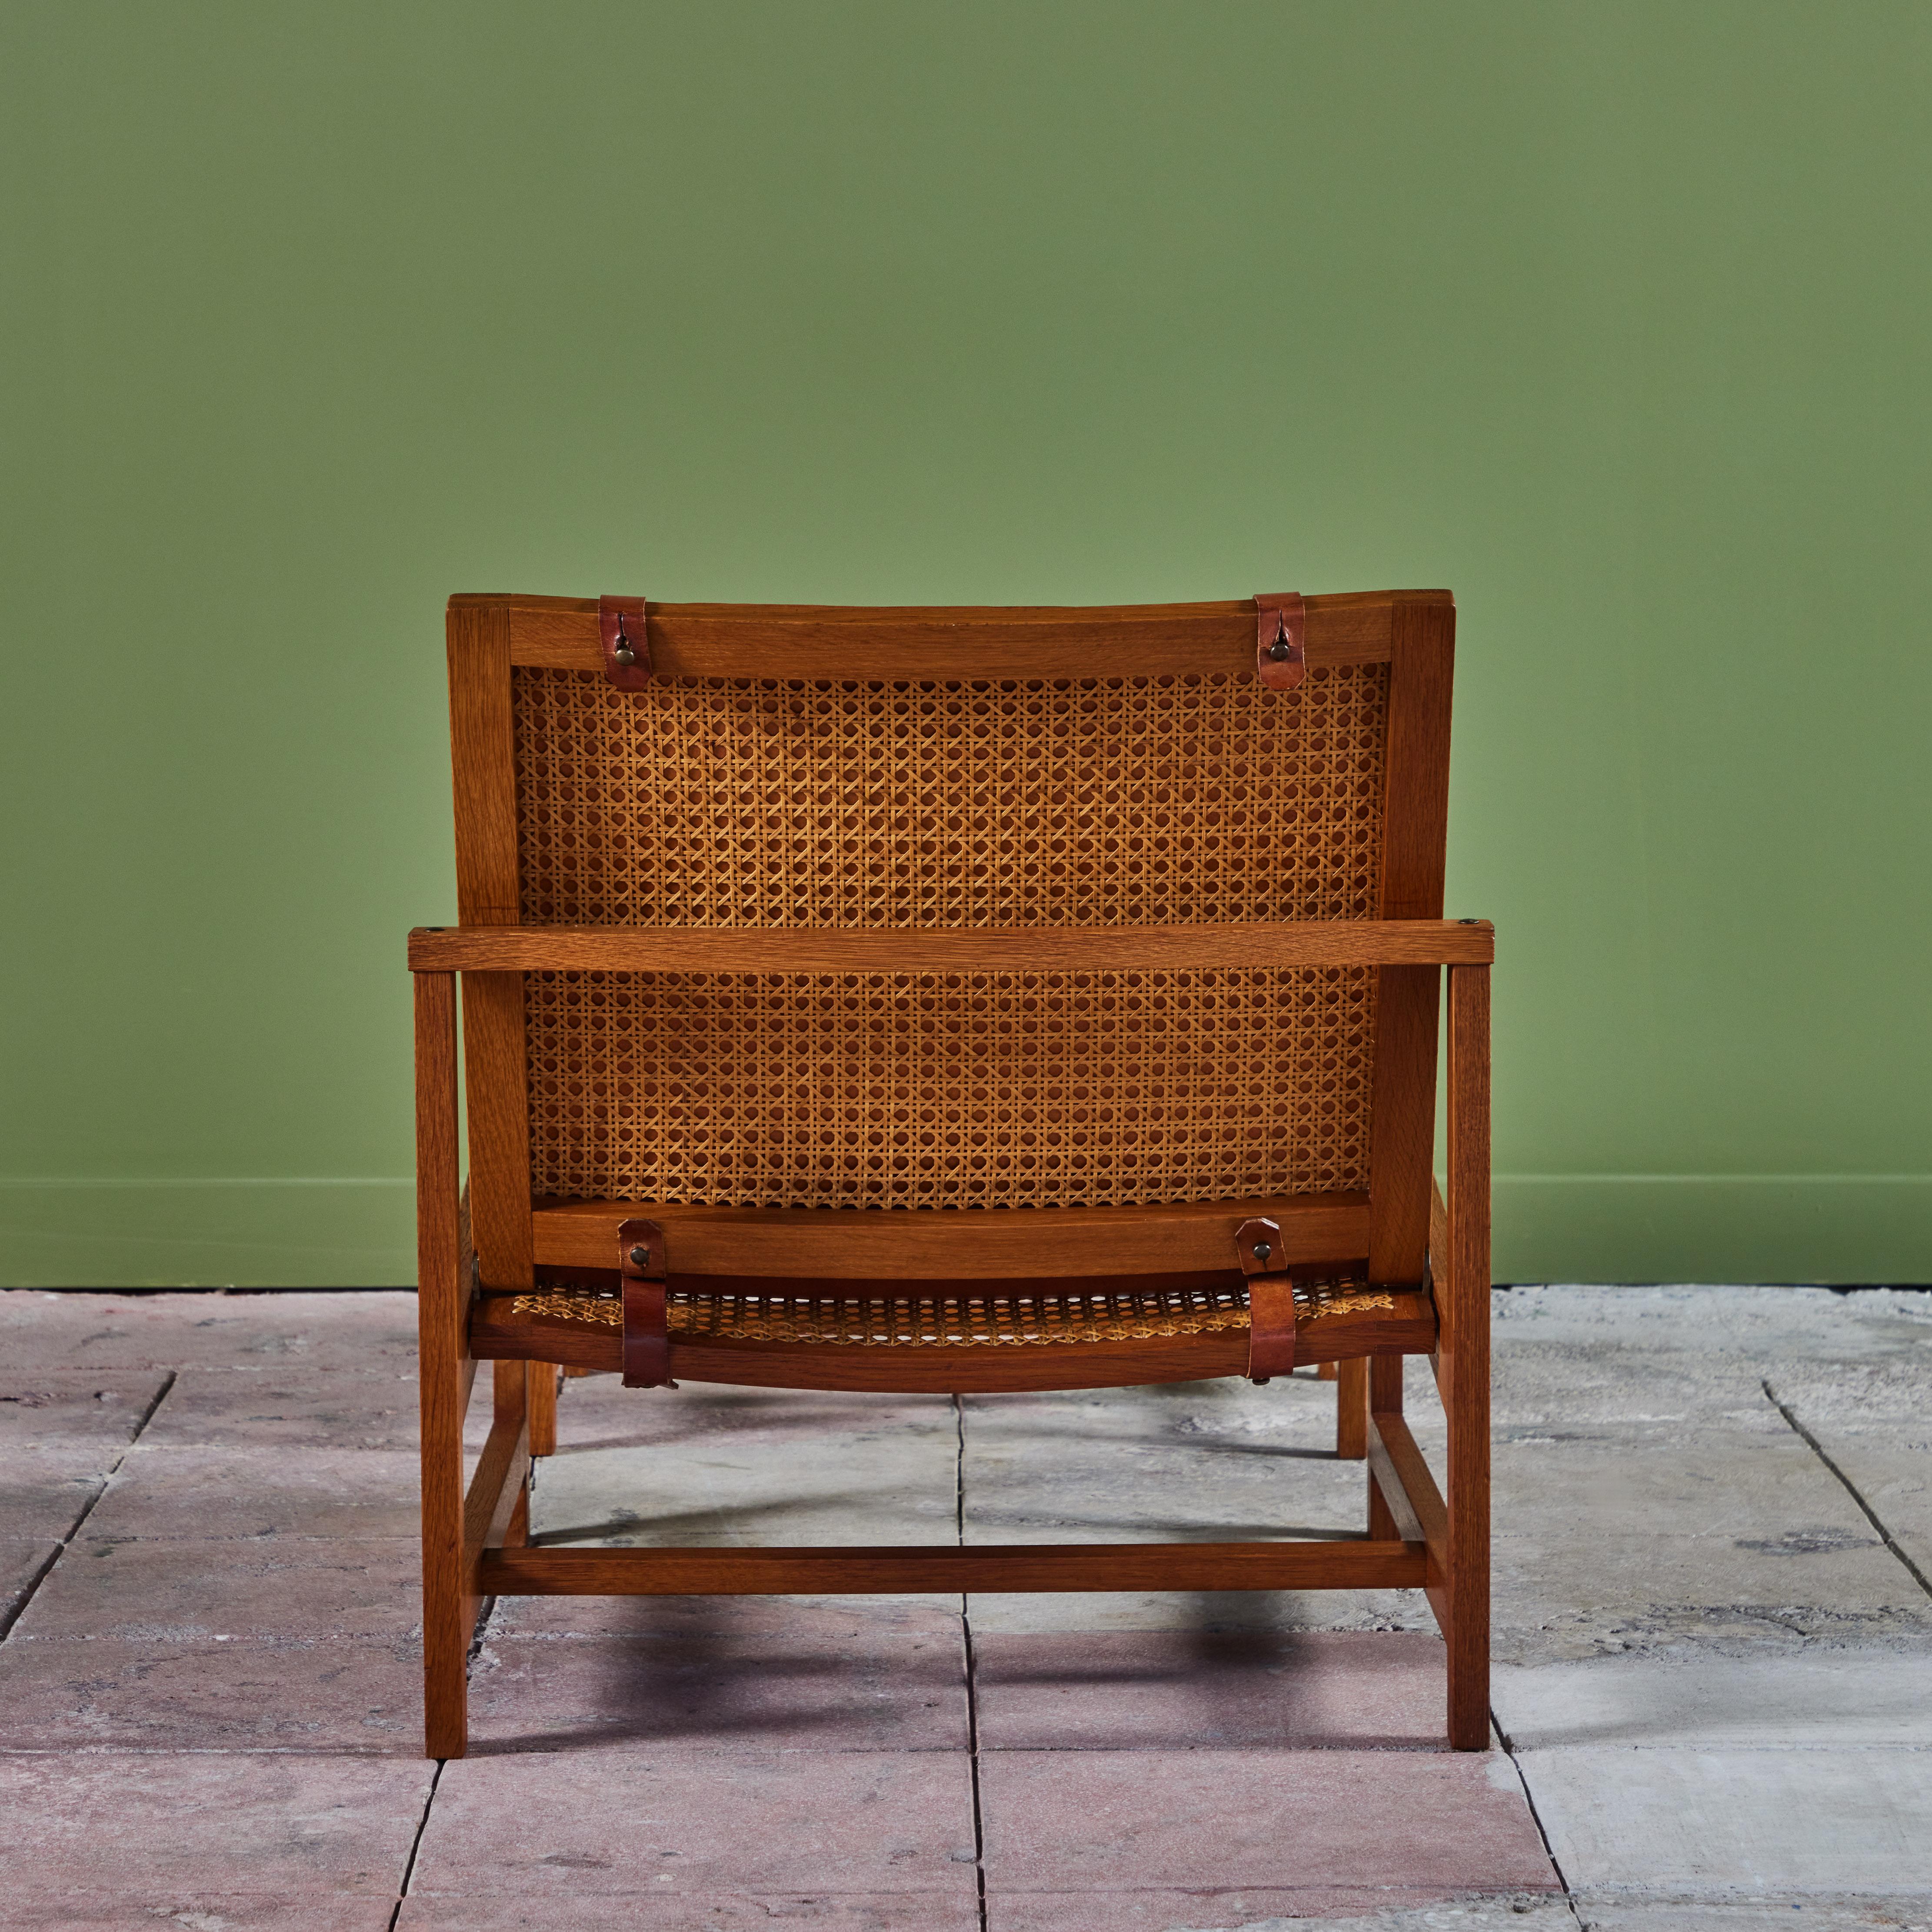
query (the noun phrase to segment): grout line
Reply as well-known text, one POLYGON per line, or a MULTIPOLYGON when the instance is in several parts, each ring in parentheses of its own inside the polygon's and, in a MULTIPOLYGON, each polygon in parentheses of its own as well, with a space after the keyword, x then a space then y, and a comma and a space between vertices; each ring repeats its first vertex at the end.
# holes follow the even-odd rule
MULTIPOLYGON (((970 1621, 968 1594, 962 1592, 960 1611, 965 1666, 968 1726, 968 1748, 973 1816, 974 1860, 980 1932, 988 1932, 984 1835, 977 1724, 976 1660, 970 1621)), ((962 1397, 956 1393, 952 1398, 955 1410, 957 1441, 956 1470, 956 1531, 959 1546, 964 1547, 964 1419, 962 1397)))
POLYGON ((402 1905, 407 1898, 431 1808, 447 1760, 437 1759, 435 1765, 421 1815, 412 1839, 395 1903, 388 1922, 387 1932, 394 1932, 402 1905))
POLYGON ((1508 1738, 1502 1729, 1492 1706, 1490 1714, 1492 1728, 1517 1777, 1539 1838, 1563 1892, 1563 1897, 1574 1917, 1578 1916, 1574 1895, 1561 1865, 1555 1855, 1522 1767, 1508 1738))
POLYGON ((31 1581, 10 1614, 0 1619, 0 1642, 6 1639, 62 1556, 64 1555, 104 1496, 113 1478, 176 1384, 178 1371, 170 1369, 160 1389, 138 1420, 132 1433, 103 1474, 100 1486, 89 1498, 65 1534, 56 1539, 54 1551, 31 1581))
POLYGON ((1928 1596, 1932 1596, 1932 1581, 1904 1550, 1839 1465, 1825 1451, 1817 1438, 1799 1421, 1792 1408, 1781 1401, 1768 1379, 1760 1382, 1764 1394, 1794 1431, 1803 1439, 1848 1492, 1880 1537, 1883 1543, 1928 1596))

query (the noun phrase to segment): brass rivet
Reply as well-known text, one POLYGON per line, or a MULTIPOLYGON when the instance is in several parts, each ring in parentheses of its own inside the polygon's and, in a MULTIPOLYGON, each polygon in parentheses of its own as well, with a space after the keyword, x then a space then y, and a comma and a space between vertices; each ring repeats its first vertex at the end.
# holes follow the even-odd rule
POLYGON ((1265 1241, 1254 1244, 1252 1252, 1256 1258, 1264 1262, 1268 1259, 1272 1252, 1271 1244, 1265 1241))
POLYGON ((1285 640, 1277 640, 1270 648, 1268 654, 1270 660, 1277 662, 1285 661, 1292 655, 1290 646, 1285 640))
POLYGON ((650 1252, 646 1247, 640 1246, 633 1247, 629 1252, 629 1259, 634 1266, 641 1268, 648 1265, 650 1262, 650 1252))
POLYGON ((614 653, 614 662, 619 665, 628 668, 636 663, 636 655, 627 641, 620 641, 614 653))

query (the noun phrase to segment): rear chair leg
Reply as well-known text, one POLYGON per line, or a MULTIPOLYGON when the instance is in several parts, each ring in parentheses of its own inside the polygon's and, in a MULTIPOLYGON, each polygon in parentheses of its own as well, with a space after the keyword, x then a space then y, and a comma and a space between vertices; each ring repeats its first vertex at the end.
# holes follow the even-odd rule
POLYGON ((531 1456, 550 1456, 556 1453, 559 1368, 553 1364, 532 1362, 529 1364, 530 1376, 528 1396, 531 1456))
MULTIPOLYGON (((1366 1406, 1372 1412, 1401 1413, 1402 1407, 1403 1358, 1380 1356, 1368 1358, 1369 1382, 1366 1406)), ((1368 1478, 1367 1535, 1371 1540, 1397 1540, 1400 1532, 1371 1467, 1368 1478)))
POLYGON ((1369 1383, 1368 1358, 1359 1358, 1338 1364, 1337 1388, 1336 1455, 1340 1460, 1364 1460, 1367 1456, 1367 1424, 1369 1383))

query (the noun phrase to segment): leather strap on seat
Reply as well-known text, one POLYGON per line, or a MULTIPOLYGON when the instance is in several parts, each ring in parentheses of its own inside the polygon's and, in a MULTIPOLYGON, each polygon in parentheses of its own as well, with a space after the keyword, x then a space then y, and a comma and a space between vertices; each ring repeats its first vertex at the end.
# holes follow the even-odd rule
POLYGON ((1296 1339, 1293 1283, 1279 1224, 1269 1218, 1255 1218, 1244 1222, 1235 1234, 1238 1259, 1248 1281, 1250 1326, 1248 1376, 1258 1383, 1289 1372, 1294 1364, 1296 1339))
POLYGON ((625 1220, 619 1228, 619 1262, 622 1286, 622 1383, 627 1388, 673 1386, 669 1374, 665 1246, 661 1227, 653 1221, 640 1219, 625 1220))
POLYGON ((1305 607, 1300 593, 1258 593, 1254 598, 1257 610, 1257 668, 1261 682, 1272 689, 1292 691, 1301 682, 1305 674, 1305 607))
POLYGON ((598 611, 600 638, 608 681, 617 689, 635 691, 647 688, 652 675, 647 634, 646 598, 604 596, 599 598, 598 611))

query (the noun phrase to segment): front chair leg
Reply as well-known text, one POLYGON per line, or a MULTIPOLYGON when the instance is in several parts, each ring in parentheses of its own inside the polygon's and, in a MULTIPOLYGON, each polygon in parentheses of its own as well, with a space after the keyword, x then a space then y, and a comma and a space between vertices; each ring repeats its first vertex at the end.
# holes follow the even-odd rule
POLYGON ((559 1368, 553 1364, 532 1362, 529 1364, 530 1377, 527 1395, 530 1438, 530 1453, 532 1456, 551 1456, 556 1453, 559 1368))

